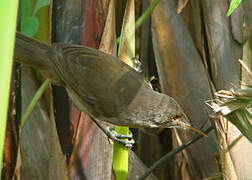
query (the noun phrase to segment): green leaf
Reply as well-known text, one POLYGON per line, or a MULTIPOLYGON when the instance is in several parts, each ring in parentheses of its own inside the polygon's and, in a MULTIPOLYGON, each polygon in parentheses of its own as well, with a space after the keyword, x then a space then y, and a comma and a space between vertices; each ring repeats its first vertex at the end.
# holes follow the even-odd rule
POLYGON ((21 29, 22 33, 26 35, 31 37, 32 36, 36 33, 39 26, 39 23, 36 17, 34 16, 32 16, 32 4, 31 0, 22 0, 21 3, 21 29))
POLYGON ((10 95, 9 94, 10 90, 11 74, 13 62, 13 57, 14 45, 16 26, 16 22, 18 7, 18 0, 6 1, 2 0, 1 2, 0 0, 0 17, 1 21, 0 26, 0 75, 1 79, 0 88, 0 95, 1 93, 0 100, 0 155, 0 178, 1 176, 1 171, 3 166, 2 162, 3 156, 4 142, 5 136, 6 124, 8 109, 8 103, 10 95))
POLYGON ((26 35, 31 37, 32 36, 36 33, 39 26, 39 23, 37 18, 33 16, 29 16, 31 17, 28 17, 22 20, 21 25, 21 29, 22 33, 26 35))
POLYGON ((232 113, 230 113, 227 117, 228 120, 237 127, 244 136, 252 143, 252 126, 250 122, 249 118, 251 118, 251 113, 244 108, 240 108, 242 109, 237 110, 232 113))
POLYGON ((230 4, 229 11, 228 9, 227 16, 230 16, 233 12, 239 5, 242 1, 243 0, 232 0, 230 4))

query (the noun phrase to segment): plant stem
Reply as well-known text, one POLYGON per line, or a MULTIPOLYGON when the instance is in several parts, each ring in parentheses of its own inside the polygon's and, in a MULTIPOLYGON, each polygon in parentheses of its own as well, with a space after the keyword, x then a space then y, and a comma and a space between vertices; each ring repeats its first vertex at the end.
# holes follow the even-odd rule
POLYGON ((43 94, 45 90, 46 90, 49 85, 51 81, 48 79, 46 79, 38 90, 30 103, 21 119, 21 128, 22 130, 24 126, 27 121, 29 116, 33 110, 38 101, 43 94))
MULTIPOLYGON (((144 175, 139 178, 139 180, 143 180, 155 169, 164 162, 171 158, 172 157, 176 154, 192 144, 198 140, 203 137, 206 137, 200 134, 198 134, 196 135, 188 141, 175 149, 165 155, 152 165, 144 174, 144 175)), ((205 134, 206 132, 206 134, 210 132, 213 128, 212 126, 208 127, 204 132, 205 134)))

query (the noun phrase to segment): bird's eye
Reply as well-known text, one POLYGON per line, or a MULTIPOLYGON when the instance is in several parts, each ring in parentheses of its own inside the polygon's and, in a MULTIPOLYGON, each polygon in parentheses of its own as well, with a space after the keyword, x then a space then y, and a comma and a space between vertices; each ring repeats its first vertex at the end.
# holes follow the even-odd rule
POLYGON ((175 120, 180 118, 181 116, 180 115, 176 115, 172 118, 175 120))

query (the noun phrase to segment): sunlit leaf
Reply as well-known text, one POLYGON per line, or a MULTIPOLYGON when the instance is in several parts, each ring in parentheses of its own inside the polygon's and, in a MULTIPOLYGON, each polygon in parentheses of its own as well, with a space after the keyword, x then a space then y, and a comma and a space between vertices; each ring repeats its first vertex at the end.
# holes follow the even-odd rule
POLYGON ((242 1, 243 0, 232 0, 230 4, 229 11, 228 9, 227 16, 230 16, 233 12, 239 5, 242 1))
MULTIPOLYGON (((0 100, 0 118, 1 116, 0 125, 0 178, 1 176, 2 168, 8 166, 7 164, 3 165, 2 163, 3 157, 4 141, 5 137, 6 123, 8 111, 8 103, 10 95, 9 96, 11 78, 11 74, 13 62, 13 53, 15 36, 16 20, 18 8, 18 1, 0 1, 0 18, 1 20, 0 27, 0 78, 1 76, 0 91, 1 95, 0 100)), ((7 151, 11 150, 8 147, 7 151)))

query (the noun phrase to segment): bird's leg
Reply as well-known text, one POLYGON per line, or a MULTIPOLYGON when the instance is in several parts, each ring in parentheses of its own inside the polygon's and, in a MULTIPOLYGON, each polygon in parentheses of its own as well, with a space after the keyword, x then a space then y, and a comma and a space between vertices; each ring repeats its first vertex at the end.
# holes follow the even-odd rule
POLYGON ((133 139, 133 137, 132 132, 126 135, 116 133, 114 129, 109 127, 105 127, 104 125, 94 118, 92 118, 92 119, 101 130, 106 134, 108 138, 113 140, 114 141, 123 145, 126 147, 131 148, 135 142, 133 139), (125 138, 129 139, 131 140, 126 140, 125 138))
POLYGON ((134 67, 135 70, 140 73, 142 72, 142 66, 140 60, 139 62, 139 57, 133 57, 133 60, 135 64, 134 67))

